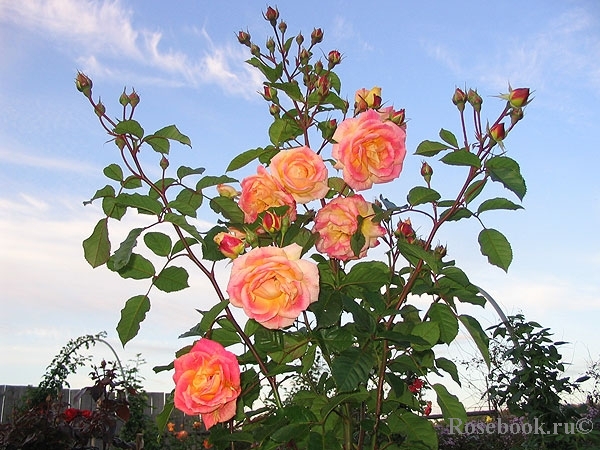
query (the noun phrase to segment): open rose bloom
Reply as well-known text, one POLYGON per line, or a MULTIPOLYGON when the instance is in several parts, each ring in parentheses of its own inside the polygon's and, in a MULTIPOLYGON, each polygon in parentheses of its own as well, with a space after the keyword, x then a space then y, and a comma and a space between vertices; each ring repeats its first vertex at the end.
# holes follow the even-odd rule
POLYGON ((390 120, 386 120, 376 110, 370 109, 355 117, 344 120, 338 127, 332 138, 338 143, 332 146, 332 156, 338 161, 334 167, 343 171, 343 179, 352 189, 359 191, 371 188, 374 183, 385 183, 397 178, 402 170, 406 149, 405 145, 406 133, 404 127, 399 126, 390 120))
POLYGON ((174 361, 175 372, 173 378, 176 385, 175 389, 174 406, 186 414, 191 415, 200 415, 207 429, 220 422, 224 422, 234 417, 236 410, 236 400, 241 391, 240 382, 240 368, 236 356, 227 350, 220 344, 211 340, 203 338, 196 342, 189 353, 181 356, 174 361))
POLYGON ((385 235, 385 228, 369 219, 375 214, 372 205, 360 195, 354 195, 350 197, 339 197, 334 199, 318 211, 315 220, 314 232, 318 232, 319 236, 316 242, 316 247, 319 252, 324 253, 331 257, 345 261, 365 257, 368 249, 378 245, 378 238, 385 235), (358 216, 364 217, 360 231, 365 238, 365 243, 357 258, 351 247, 351 239, 358 229, 358 216))
POLYGON ((301 248, 297 243, 281 248, 272 246, 256 248, 234 260, 227 291, 232 305, 243 308, 247 316, 257 321, 267 328, 278 329, 292 325, 298 316, 307 309, 310 304, 318 299, 319 291, 319 277, 316 263, 300 259, 301 253, 301 248))

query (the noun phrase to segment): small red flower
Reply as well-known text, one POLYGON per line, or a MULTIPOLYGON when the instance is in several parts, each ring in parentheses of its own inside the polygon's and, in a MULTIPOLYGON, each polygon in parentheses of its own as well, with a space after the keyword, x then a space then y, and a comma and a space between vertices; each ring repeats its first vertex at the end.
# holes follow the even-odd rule
POLYGON ((78 416, 80 412, 78 409, 74 408, 67 408, 64 412, 64 416, 67 423, 71 422, 73 420, 78 416))
POLYGON ((427 404, 424 410, 424 414, 425 416, 429 416, 431 414, 432 410, 432 403, 431 401, 427 401, 427 404))
POLYGON ((91 410, 81 410, 80 412, 83 417, 87 419, 90 419, 92 417, 93 413, 91 410))
POLYGON ((413 382, 409 387, 408 389, 413 393, 417 393, 421 390, 424 385, 424 384, 423 380, 416 378, 413 382))

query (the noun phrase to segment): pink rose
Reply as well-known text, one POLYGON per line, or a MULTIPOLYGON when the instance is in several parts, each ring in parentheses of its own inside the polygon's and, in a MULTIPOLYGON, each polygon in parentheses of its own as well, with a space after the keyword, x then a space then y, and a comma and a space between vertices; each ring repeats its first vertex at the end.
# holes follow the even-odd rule
POLYGON ((232 305, 243 308, 247 316, 257 321, 267 328, 272 329, 278 329, 292 325, 299 315, 308 308, 309 304, 317 300, 319 293, 319 277, 316 263, 300 259, 301 253, 301 247, 294 243, 282 248, 270 246, 256 248, 234 260, 230 278, 227 289, 232 305))
POLYGON ((368 189, 375 183, 382 183, 390 181, 398 177, 401 171, 406 151, 405 143, 406 135, 405 129, 388 120, 383 120, 377 111, 369 109, 356 117, 344 120, 338 127, 332 138, 338 143, 333 145, 332 155, 337 161, 335 168, 343 170, 344 181, 352 188, 357 191, 368 189))
POLYGON ((281 151, 272 158, 270 165, 272 175, 294 198, 299 203, 307 203, 313 200, 323 198, 329 190, 327 183, 328 173, 322 158, 309 148, 305 146, 281 151))
POLYGON ((296 219, 296 202, 290 193, 285 191, 281 184, 271 176, 263 166, 258 166, 256 175, 252 175, 243 179, 241 183, 242 192, 238 203, 244 214, 244 222, 251 223, 255 221, 260 213, 272 207, 284 206, 285 205, 289 206, 286 216, 292 221, 296 219))
POLYGON ((175 372, 173 378, 176 385, 174 401, 175 407, 189 415, 195 415, 200 414, 207 429, 219 422, 224 422, 232 418, 236 412, 236 399, 241 394, 240 379, 240 368, 236 356, 232 353, 224 349, 222 345, 214 341, 203 338, 195 343, 189 353, 181 356, 174 361, 175 372))
POLYGON ((323 208, 319 210, 315 218, 314 232, 318 232, 319 236, 316 242, 316 247, 319 252, 324 253, 333 258, 339 259, 343 261, 357 259, 351 247, 351 238, 358 230, 358 215, 364 218, 360 231, 365 236, 365 243, 360 252, 358 258, 364 257, 368 249, 379 245, 378 238, 385 235, 385 229, 380 225, 370 220, 374 214, 373 206, 360 195, 354 195, 350 197, 339 197, 334 199, 323 208))

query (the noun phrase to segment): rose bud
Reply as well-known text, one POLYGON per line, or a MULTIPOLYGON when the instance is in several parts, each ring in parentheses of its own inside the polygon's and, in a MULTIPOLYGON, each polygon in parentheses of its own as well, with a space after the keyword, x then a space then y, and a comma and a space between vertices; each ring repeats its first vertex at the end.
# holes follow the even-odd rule
POLYGON ((274 88, 270 86, 265 85, 264 88, 263 86, 264 90, 263 96, 265 100, 269 101, 276 100, 277 98, 277 90, 274 88))
POLYGON ((341 62, 341 55, 339 51, 337 50, 333 50, 329 52, 328 57, 328 63, 329 61, 328 68, 331 69, 337 65, 341 62))
POLYGON ((285 33, 287 29, 287 24, 283 21, 281 21, 278 26, 279 30, 282 34, 286 34, 285 33))
POLYGON ((511 106, 515 108, 519 108, 527 105, 530 92, 529 88, 519 88, 515 89, 511 89, 508 95, 508 100, 511 106))
POLYGON ((95 112, 98 117, 102 117, 105 114, 106 110, 105 106, 104 106, 100 100, 99 100, 94 109, 95 112))
POLYGON ((514 125, 523 118, 524 114, 522 108, 515 107, 510 110, 511 125, 514 125))
POLYGON ((311 34, 311 45, 315 45, 319 43, 323 40, 323 31, 319 28, 315 28, 311 34))
POLYGON ((423 162, 422 165, 421 170, 420 172, 423 177, 429 186, 433 172, 432 168, 431 167, 427 162, 423 162))
POLYGON ((139 104, 140 100, 140 98, 138 94, 137 94, 134 89, 133 92, 128 96, 130 105, 134 108, 139 104))
POLYGON ((81 72, 78 72, 75 81, 76 86, 77 90, 83 93, 86 97, 91 98, 91 92, 93 83, 91 79, 81 72))
POLYGON ((504 139, 506 134, 505 131, 504 123, 501 122, 494 125, 489 131, 489 133, 492 139, 496 142, 500 142, 504 139))
POLYGON ((240 239, 228 233, 224 232, 221 232, 214 236, 213 240, 217 245, 221 253, 228 258, 233 259, 237 258, 245 249, 245 243, 240 239))
POLYGON ((271 38, 268 38, 265 45, 270 54, 273 54, 275 50, 275 43, 274 39, 270 37, 271 38))
POLYGON ((129 97, 126 93, 127 92, 123 91, 119 98, 119 103, 124 107, 128 105, 131 101, 129 97))
POLYGON ((322 76, 317 79, 316 85, 317 91, 318 92, 320 96, 325 97, 329 94, 331 84, 328 77, 326 76, 322 76))
POLYGON ((394 234, 399 238, 404 238, 410 244, 414 243, 416 238, 416 234, 412 226, 410 219, 406 219, 406 220, 399 222, 398 226, 394 234))
POLYGON ((267 233, 272 234, 277 232, 281 230, 282 224, 282 218, 270 211, 266 211, 263 217, 262 222, 262 227, 267 233))
POLYGON ((218 184, 216 187, 218 194, 223 197, 232 198, 232 199, 237 197, 242 193, 231 186, 224 184, 218 184))
POLYGON ((483 101, 481 97, 477 92, 476 90, 470 89, 469 90, 467 94, 467 99, 468 103, 472 106, 474 110, 478 112, 481 110, 481 106, 483 101))
POLYGON ((465 104, 467 100, 467 95, 464 91, 459 88, 456 88, 453 97, 452 96, 452 101, 462 113, 463 109, 464 111, 465 104))
POLYGON ((251 37, 249 33, 248 32, 240 31, 239 31, 237 36, 239 43, 245 45, 249 47, 251 44, 251 40, 250 42, 251 37))
POLYGON ((271 104, 269 107, 269 113, 275 117, 279 117, 281 109, 278 105, 274 104, 271 104))
POLYGON ((273 8, 269 6, 266 11, 264 15, 264 18, 271 23, 272 26, 275 26, 278 18, 279 16, 279 12, 277 8, 273 8))

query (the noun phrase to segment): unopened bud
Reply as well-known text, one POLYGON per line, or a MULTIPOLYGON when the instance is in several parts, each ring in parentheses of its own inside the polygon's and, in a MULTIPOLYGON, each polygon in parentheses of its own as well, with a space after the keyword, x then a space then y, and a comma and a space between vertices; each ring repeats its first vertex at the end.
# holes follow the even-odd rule
POLYGON ((266 42, 266 44, 265 44, 268 51, 272 54, 274 53, 275 49, 275 42, 273 38, 269 38, 266 42))
POLYGON ((78 91, 83 93, 86 97, 91 98, 91 92, 93 83, 91 79, 81 72, 78 72, 75 81, 76 87, 78 91))
POLYGON ((244 31, 239 31, 237 36, 239 43, 247 46, 250 47, 251 43, 251 37, 249 33, 244 31))
POLYGON ((329 94, 331 84, 329 78, 326 76, 322 76, 320 77, 319 77, 316 83, 317 92, 318 92, 320 96, 325 97, 329 94))
POLYGON ((337 50, 333 50, 329 52, 328 57, 328 69, 330 70, 341 62, 341 53, 337 50))
POLYGON ((218 194, 222 197, 232 198, 232 199, 237 197, 242 194, 241 193, 233 187, 229 185, 223 184, 218 184, 216 187, 218 194))
POLYGON ((277 90, 274 88, 270 86, 264 85, 266 86, 263 86, 264 93, 263 94, 263 98, 268 101, 276 100, 277 98, 277 90))
POLYGON ((221 253, 228 258, 233 259, 237 258, 245 249, 245 243, 241 239, 225 232, 221 232, 214 236, 213 240, 217 245, 221 253))
POLYGON ((481 110, 481 106, 483 101, 481 97, 477 92, 476 90, 470 89, 469 90, 467 94, 467 99, 468 103, 472 106, 475 111, 480 112, 481 110))
POLYGON ((464 91, 459 88, 456 88, 454 94, 452 98, 452 101, 457 107, 461 112, 464 111, 466 100, 467 102, 467 95, 464 91))
POLYGON ((436 246, 434 250, 434 255, 441 259, 446 256, 447 250, 443 245, 440 244, 436 246))
POLYGON ((514 125, 523 118, 524 114, 522 108, 518 107, 515 107, 510 110, 511 125, 514 125))
POLYGON ((105 114, 106 110, 105 106, 104 106, 100 100, 99 100, 97 104, 95 105, 94 110, 96 114, 98 117, 102 117, 105 114))
POLYGON ((427 184, 429 185, 432 177, 433 171, 432 167, 426 162, 424 161, 422 164, 420 172, 427 184))
POLYGON ((370 91, 365 88, 362 88, 356 91, 355 96, 355 114, 362 112, 369 108, 378 109, 381 105, 382 101, 381 96, 381 88, 377 87, 373 87, 370 91))
POLYGON ((272 234, 278 232, 282 227, 282 218, 270 211, 266 211, 263 217, 262 222, 262 227, 267 233, 272 234))
POLYGON ((406 220, 399 222, 398 226, 394 233, 396 237, 404 239, 410 244, 414 243, 416 239, 416 234, 412 226, 410 219, 406 219, 406 220))
POLYGON ((277 8, 273 8, 269 6, 264 14, 264 18, 268 21, 269 21, 272 26, 275 26, 279 17, 279 12, 277 8))
MULTIPOLYGON (((405 124, 405 109, 401 109, 397 111, 396 111, 392 109, 389 118, 392 122, 399 126, 404 126, 405 124)), ((379 98, 379 102, 381 102, 380 97, 376 97, 379 98)))
POLYGON ((260 48, 259 46, 255 44, 251 44, 250 48, 252 56, 259 57, 261 53, 260 48))
POLYGON ((501 122, 496 124, 489 130, 489 133, 492 139, 496 142, 500 142, 504 139, 506 134, 505 131, 504 123, 501 122))
POLYGON ((304 40, 303 34, 299 33, 296 38, 296 42, 298 46, 301 46, 303 44, 304 40))
POLYGON ((164 156, 162 156, 162 157, 159 164, 162 170, 166 170, 169 166, 169 162, 167 158, 164 156))
POLYGON ((307 65, 310 59, 311 55, 311 53, 305 48, 303 48, 300 53, 299 58, 301 65, 307 65))
POLYGON ((269 107, 269 113, 275 117, 279 117, 281 109, 280 106, 279 106, 275 104, 271 104, 269 107))
POLYGON ((323 32, 321 28, 315 28, 311 34, 311 45, 313 46, 323 41, 323 32))
POLYGON ((516 108, 520 108, 527 105, 530 93, 530 88, 522 88, 512 89, 509 84, 509 93, 501 95, 500 97, 506 99, 509 103, 511 107, 516 108))
POLYGON ((125 107, 126 106, 130 103, 130 99, 129 97, 124 90, 122 94, 120 95, 119 99, 119 103, 123 106, 125 107))
POLYGON ((139 104, 140 100, 140 98, 138 94, 137 94, 134 89, 131 94, 129 96, 129 101, 132 107, 133 108, 134 108, 139 104))
POLYGON ((324 69, 323 62, 320 60, 316 62, 314 67, 314 71, 317 75, 321 75, 324 69))
POLYGON ((278 26, 279 30, 282 34, 286 34, 285 33, 287 29, 287 24, 283 21, 281 21, 278 26))

